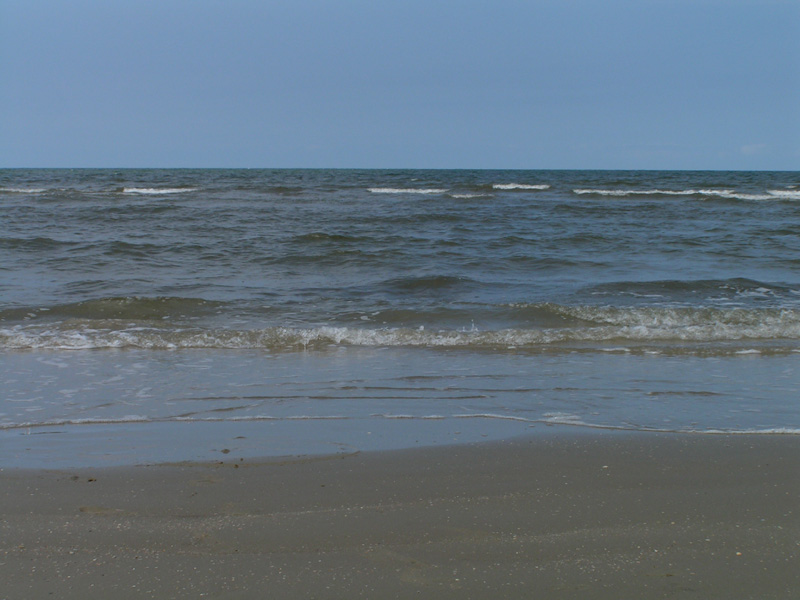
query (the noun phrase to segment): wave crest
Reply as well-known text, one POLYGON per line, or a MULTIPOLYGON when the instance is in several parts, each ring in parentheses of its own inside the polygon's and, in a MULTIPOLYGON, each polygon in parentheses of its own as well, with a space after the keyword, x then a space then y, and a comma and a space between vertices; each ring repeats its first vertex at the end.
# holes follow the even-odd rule
POLYGON ((333 346, 459 348, 501 351, 515 349, 543 350, 578 344, 589 350, 607 350, 609 344, 618 347, 627 344, 725 344, 725 353, 752 349, 753 344, 784 344, 783 350, 794 351, 800 338, 800 311, 791 309, 635 308, 542 305, 517 305, 516 310, 529 311, 532 319, 550 326, 492 330, 468 329, 440 329, 422 326, 416 327, 371 328, 343 326, 296 328, 279 326, 248 330, 190 327, 130 320, 71 318, 58 322, 26 324, 0 329, 0 349, 78 349, 111 348, 173 349, 189 348, 291 350, 324 348, 333 346))
POLYGON ((127 188, 123 188, 122 193, 128 194, 151 195, 159 195, 176 194, 196 191, 200 188, 190 187, 164 188, 145 188, 135 187, 127 188))
POLYGON ((507 190, 545 190, 550 189, 551 186, 547 184, 531 184, 509 183, 504 184, 492 184, 493 189, 509 191, 507 190))
POLYGON ((415 194, 428 195, 443 194, 450 190, 446 188, 368 188, 369 192, 377 194, 415 194))
POLYGON ((768 190, 764 193, 748 193, 730 189, 690 189, 678 190, 656 189, 606 189, 578 188, 571 191, 577 195, 590 195, 612 197, 650 196, 688 196, 715 197, 724 199, 757 201, 772 200, 800 200, 800 192, 793 190, 768 190))

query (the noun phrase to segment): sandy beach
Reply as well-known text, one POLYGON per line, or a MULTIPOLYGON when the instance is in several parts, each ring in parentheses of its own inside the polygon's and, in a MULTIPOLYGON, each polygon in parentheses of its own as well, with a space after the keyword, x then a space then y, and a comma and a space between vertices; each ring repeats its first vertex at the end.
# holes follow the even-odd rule
POLYGON ((505 442, 320 457, 301 457, 255 461, 230 454, 221 462, 57 471, 4 469, 0 474, 0 575, 3 598, 265 598, 760 598, 796 598, 800 590, 800 438, 793 436, 615 434, 603 433, 521 438, 505 442))

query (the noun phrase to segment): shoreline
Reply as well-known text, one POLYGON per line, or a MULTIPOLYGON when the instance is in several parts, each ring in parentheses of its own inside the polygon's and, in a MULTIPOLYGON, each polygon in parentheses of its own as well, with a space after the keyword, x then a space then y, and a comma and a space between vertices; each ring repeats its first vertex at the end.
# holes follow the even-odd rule
POLYGON ((248 461, 303 456, 339 456, 365 452, 397 451, 485 443, 500 443, 520 437, 541 438, 595 436, 649 436, 653 435, 715 437, 800 437, 797 429, 678 431, 666 429, 639 429, 562 420, 535 420, 488 414, 413 417, 404 416, 268 418, 251 420, 215 420, 103 422, 48 424, 0 429, 0 441, 4 456, 0 469, 69 469, 126 467, 244 459, 248 461))
POLYGON ((460 417, 392 417, 344 418, 330 417, 250 420, 164 421, 51 425, 0 430, 0 438, 5 456, 2 468, 27 469, 54 469, 96 468, 239 460, 255 460, 303 456, 334 456, 365 452, 376 452, 503 441, 526 435, 546 438, 563 435, 590 435, 594 432, 627 434, 638 431, 593 426, 564 422, 539 422, 500 416, 479 415, 460 417))
POLYGON ((6 469, 0 472, 0 522, 3 530, 0 566, 5 598, 44 597, 50 593, 65 598, 101 598, 120 593, 163 598, 199 597, 254 598, 268 595, 284 598, 401 598, 417 594, 447 598, 543 597, 550 598, 794 598, 800 588, 800 477, 800 437, 780 435, 703 435, 561 430, 555 435, 530 435, 501 441, 319 456, 250 459, 227 454, 221 460, 160 465, 66 469, 6 469))

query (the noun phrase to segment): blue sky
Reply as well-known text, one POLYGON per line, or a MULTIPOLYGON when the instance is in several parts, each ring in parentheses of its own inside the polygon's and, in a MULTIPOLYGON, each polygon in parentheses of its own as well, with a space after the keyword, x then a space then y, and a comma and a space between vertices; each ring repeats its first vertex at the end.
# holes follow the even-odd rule
POLYGON ((463 168, 800 169, 800 0, 529 0, 525 1, 197 0, 2 0, 0 10, 0 167, 266 167, 463 168))

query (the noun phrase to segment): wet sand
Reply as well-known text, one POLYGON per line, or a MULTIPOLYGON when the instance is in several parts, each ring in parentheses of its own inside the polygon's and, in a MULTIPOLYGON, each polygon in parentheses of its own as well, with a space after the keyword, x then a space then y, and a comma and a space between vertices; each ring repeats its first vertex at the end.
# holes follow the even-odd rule
POLYGON ((800 437, 589 433, 515 439, 507 442, 318 457, 254 460, 227 454, 222 462, 51 471, 7 469, 0 471, 0 598, 278 598, 725 598, 800 598, 800 437))

